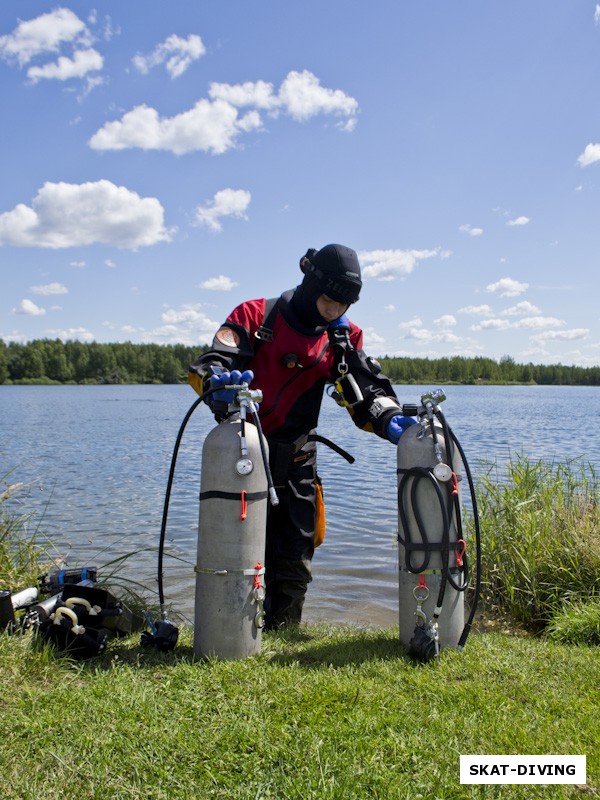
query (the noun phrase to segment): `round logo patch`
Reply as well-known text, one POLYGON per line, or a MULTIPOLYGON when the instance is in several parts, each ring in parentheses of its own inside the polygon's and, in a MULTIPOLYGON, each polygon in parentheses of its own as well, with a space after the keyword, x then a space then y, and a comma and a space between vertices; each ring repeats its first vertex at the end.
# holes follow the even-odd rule
POLYGON ((225 346, 234 348, 238 347, 240 341, 240 337, 236 332, 231 329, 226 327, 222 327, 216 333, 215 337, 219 342, 225 346))

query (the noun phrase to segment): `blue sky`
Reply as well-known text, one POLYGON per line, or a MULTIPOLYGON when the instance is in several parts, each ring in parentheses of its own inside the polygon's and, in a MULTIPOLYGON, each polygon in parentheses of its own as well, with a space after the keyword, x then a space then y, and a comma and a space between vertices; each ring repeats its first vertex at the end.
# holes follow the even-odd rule
POLYGON ((337 241, 358 250, 365 278, 362 297, 349 316, 365 330, 366 349, 373 355, 512 357, 520 362, 596 365, 600 363, 600 101, 600 4, 583 0, 463 0, 287 3, 282 0, 109 0, 95 4, 2 0, 0 7, 0 77, 2 92, 0 211, 0 339, 22 341, 40 338, 199 344, 208 343, 218 325, 242 299, 274 296, 300 282, 298 259, 309 248, 337 241))

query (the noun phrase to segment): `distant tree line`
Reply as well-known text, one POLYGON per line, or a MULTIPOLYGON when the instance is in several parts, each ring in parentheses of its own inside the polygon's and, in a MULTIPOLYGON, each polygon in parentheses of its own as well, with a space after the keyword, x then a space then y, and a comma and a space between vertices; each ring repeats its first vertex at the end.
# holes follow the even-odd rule
POLYGON ((198 346, 119 343, 110 344, 104 343, 41 339, 24 344, 13 342, 7 344, 0 339, 0 384, 8 382, 39 383, 115 384, 126 383, 164 383, 168 384, 185 382, 189 364, 203 352, 207 350, 207 346, 198 346))
POLYGON ((394 383, 419 383, 500 384, 579 385, 600 386, 600 365, 591 367, 567 366, 560 364, 549 365, 519 364, 510 356, 504 356, 498 361, 490 358, 453 356, 435 359, 404 357, 400 358, 388 357, 380 359, 383 370, 394 383))
MULTIPOLYGON (((0 383, 75 383, 79 384, 158 383, 172 384, 185 382, 189 364, 207 350, 207 346, 199 346, 120 343, 89 343, 44 339, 23 343, 11 342, 7 344, 0 338, 0 383)), ((588 367, 553 365, 518 364, 508 355, 497 361, 491 358, 454 356, 435 359, 411 357, 384 357, 380 359, 383 370, 393 383, 404 384, 419 383, 501 384, 514 383, 549 385, 600 385, 600 366, 588 367)))

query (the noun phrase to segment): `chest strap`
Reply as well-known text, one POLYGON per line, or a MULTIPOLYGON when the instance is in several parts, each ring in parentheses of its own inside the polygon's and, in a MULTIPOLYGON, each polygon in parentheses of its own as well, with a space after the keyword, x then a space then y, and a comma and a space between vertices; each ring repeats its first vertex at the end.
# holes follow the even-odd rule
POLYGON ((273 332, 274 324, 278 308, 279 298, 266 299, 262 325, 257 330, 254 335, 256 340, 254 344, 255 354, 257 348, 262 342, 273 342, 273 332))

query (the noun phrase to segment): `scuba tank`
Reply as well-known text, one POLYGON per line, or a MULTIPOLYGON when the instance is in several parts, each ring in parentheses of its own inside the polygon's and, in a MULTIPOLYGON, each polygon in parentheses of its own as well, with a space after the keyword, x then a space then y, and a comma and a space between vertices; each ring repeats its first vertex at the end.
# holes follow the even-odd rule
POLYGON ((208 434, 203 445, 196 575, 194 651, 197 656, 224 659, 241 659, 260 653, 264 621, 264 568, 267 510, 267 498, 278 504, 268 466, 268 445, 264 439, 254 404, 262 399, 261 393, 242 384, 238 389, 236 401, 229 406, 229 414, 208 434), (248 409, 252 412, 256 425, 246 420, 248 409))
POLYGON ((12 596, 10 590, 0 590, 0 632, 7 630, 12 630, 15 622, 14 607, 12 603, 12 596))
POLYGON ((11 590, 0 590, 0 632, 3 631, 13 632, 16 628, 17 620, 15 612, 32 605, 38 598, 38 591, 37 587, 30 587, 12 595, 11 590))
POLYGON ((178 451, 186 425, 197 406, 216 391, 233 390, 233 400, 228 403, 214 403, 212 407, 219 422, 205 439, 202 454, 200 504, 197 553, 194 628, 194 653, 203 658, 240 659, 259 653, 262 641, 267 502, 277 506, 278 502, 268 462, 268 446, 262 431, 256 403, 262 402, 262 391, 249 389, 247 382, 229 386, 206 389, 190 407, 180 427, 173 453, 164 504, 158 553, 158 590, 161 618, 157 624, 146 614, 151 630, 142 634, 142 645, 153 644, 158 650, 172 650, 176 644, 179 630, 167 618, 164 589, 163 563, 168 511, 178 451), (249 411, 254 424, 247 419, 249 411))
POLYGON ((475 498, 471 476, 462 449, 447 424, 438 404, 446 398, 441 389, 422 396, 420 406, 403 406, 403 413, 408 416, 419 416, 419 423, 408 428, 400 438, 397 448, 398 500, 399 616, 399 633, 401 642, 420 660, 428 661, 438 655, 441 647, 463 648, 472 623, 479 589, 479 531, 475 498), (465 623, 465 592, 469 584, 469 563, 462 528, 462 508, 461 487, 463 469, 467 475, 472 497, 476 531, 477 561, 477 587, 469 620, 465 623))
POLYGON ((241 457, 241 423, 239 419, 229 418, 219 423, 206 438, 203 446, 196 576, 194 651, 198 656, 228 659, 239 659, 260 652, 262 627, 262 598, 254 590, 255 582, 259 592, 263 582, 267 501, 267 482, 264 468, 261 462, 256 429, 246 424, 247 456, 241 457))

